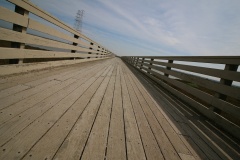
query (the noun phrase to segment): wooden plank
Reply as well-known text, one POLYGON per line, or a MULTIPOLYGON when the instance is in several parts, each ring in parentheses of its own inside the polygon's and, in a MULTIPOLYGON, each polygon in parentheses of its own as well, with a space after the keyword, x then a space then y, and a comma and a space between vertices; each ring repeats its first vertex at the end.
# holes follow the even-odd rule
MULTIPOLYGON (((184 137, 187 138, 187 142, 182 136, 183 134, 188 135, 187 132, 180 129, 180 132, 178 131, 180 126, 175 122, 171 122, 173 119, 168 118, 169 116, 166 111, 161 108, 166 108, 168 109, 172 107, 167 98, 165 101, 165 95, 159 94, 162 92, 158 92, 161 90, 156 90, 157 86, 155 86, 153 82, 143 77, 145 81, 145 85, 146 89, 140 85, 139 84, 139 80, 141 80, 142 76, 137 76, 138 79, 134 78, 134 76, 132 76, 133 80, 134 80, 136 85, 140 87, 138 88, 143 91, 141 92, 147 95, 144 96, 150 106, 158 106, 158 110, 161 110, 161 114, 160 115, 156 115, 157 118, 159 118, 159 122, 162 122, 162 123, 159 123, 164 127, 163 129, 168 132, 166 132, 169 139, 177 151, 181 151, 183 153, 187 153, 188 149, 194 157, 196 159, 208 159, 206 156, 196 144, 188 138, 188 136, 184 137), (151 95, 147 92, 151 89, 151 95), (175 132, 178 135, 170 135, 175 132), (169 122, 167 123, 163 123, 163 122, 167 120, 169 122), (185 146, 181 144, 184 142, 185 146), (177 125, 174 128, 173 125, 177 125), (156 100, 157 102, 154 101, 156 100), (177 131, 176 129, 177 126, 177 131)), ((137 72, 135 75, 139 75, 137 72)), ((156 110, 154 113, 158 113, 156 110)), ((172 111, 171 114, 173 113, 172 111)))
MULTIPOLYGON (((7 121, 15 116, 16 116, 23 111, 24 111, 28 108, 32 107, 33 106, 39 102, 52 94, 52 92, 55 93, 53 92, 59 88, 56 88, 55 90, 52 88, 58 87, 60 86, 58 85, 62 83, 59 83, 58 84, 50 86, 49 86, 43 90, 41 90, 37 93, 35 93, 26 98, 19 101, 1 110, 2 117, 1 115, 0 119, 0 123, 1 125, 7 121), (49 88, 54 90, 50 90, 48 90, 49 88), (22 107, 17 107, 20 106, 22 107)), ((23 95, 27 92, 22 92, 24 93, 20 93, 16 96, 25 96, 23 95)), ((45 85, 42 85, 39 87, 43 86, 45 85)), ((31 93, 31 89, 29 92, 31 93)), ((71 79, 70 81, 72 81, 71 79)))
MULTIPOLYGON (((78 80, 79 76, 80 76, 83 74, 81 73, 88 72, 90 71, 86 68, 81 70, 80 69, 76 71, 72 72, 70 72, 70 73, 63 76, 59 76, 53 79, 60 81, 64 81, 70 78, 75 77, 76 79, 76 76, 78 80)), ((95 66, 94 69, 96 70, 95 66)))
MULTIPOLYGON (((99 89, 94 97, 88 105, 87 107, 82 114, 73 127, 73 128, 60 147, 53 158, 56 159, 79 159, 82 155, 85 148, 86 142, 87 144, 88 137, 91 131, 91 129, 95 120, 97 112, 98 109, 101 104, 102 97, 107 86, 107 82, 110 80, 110 76, 107 76, 104 83, 100 89, 99 87, 99 89), (99 92, 103 94, 99 95, 99 92)), ((114 68, 111 68, 110 72, 112 72, 114 68)), ((94 91, 89 91, 90 93, 96 91, 92 90, 94 91)))
POLYGON ((106 58, 90 58, 92 59, 88 59, 72 60, 54 61, 46 62, 32 63, 12 65, 1 65, 0 68, 0 76, 13 74, 18 73, 22 73, 31 71, 36 70, 50 68, 58 66, 68 65, 80 63, 92 61, 99 60, 108 59, 106 58))
MULTIPOLYGON (((145 80, 147 84, 151 84, 147 89, 151 91, 151 95, 148 94, 147 90, 146 92, 150 98, 151 99, 152 99, 151 97, 152 95, 154 99, 157 103, 155 103, 157 107, 159 103, 159 107, 158 108, 161 112, 164 117, 168 122, 170 125, 178 135, 187 135, 187 133, 179 127, 178 123, 186 123, 182 117, 185 116, 182 111, 179 110, 178 105, 175 106, 176 103, 172 103, 175 102, 163 91, 158 87, 160 86, 156 86, 156 83, 154 83, 145 77, 144 80, 145 80)), ((141 78, 139 77, 138 77, 136 78, 141 78)), ((181 103, 180 101, 179 103, 181 103)), ((137 82, 137 79, 136 80, 137 82)), ((144 88, 143 89, 144 91, 144 88)))
POLYGON ((205 126, 212 132, 220 138, 226 143, 230 146, 231 146, 232 150, 237 151, 239 156, 240 152, 240 145, 239 140, 232 138, 230 135, 223 131, 219 128, 210 122, 208 121, 210 120, 205 120, 204 123, 202 122, 204 125, 205 126))
POLYGON ((145 160, 146 158, 142 142, 138 128, 137 122, 135 118, 132 106, 130 99, 129 92, 127 88, 126 82, 124 78, 124 77, 127 73, 123 71, 123 67, 122 66, 124 64, 121 64, 121 79, 122 90, 123 106, 125 123, 126 133, 126 141, 127 155, 128 159, 132 159, 132 160, 136 159, 141 160, 145 160))
POLYGON ((205 126, 204 126, 202 122, 199 121, 195 123, 194 122, 190 122, 192 126, 192 128, 194 128, 200 137, 206 141, 209 146, 211 146, 220 157, 227 159, 239 159, 240 157, 240 153, 236 150, 235 150, 228 144, 224 142, 224 141, 211 131, 205 126))
MULTIPOLYGON (((14 81, 12 82, 17 81, 16 85, 17 84, 22 84, 30 87, 34 87, 40 84, 53 80, 58 80, 59 77, 62 77, 68 75, 72 73, 77 73, 82 71, 81 68, 72 68, 70 72, 69 71, 69 66, 68 69, 64 70, 60 70, 60 73, 58 72, 51 74, 43 74, 45 75, 40 74, 38 78, 34 79, 33 77, 28 77, 29 82, 28 80, 27 82, 25 81, 21 81, 21 77, 20 79, 18 79, 19 75, 18 77, 14 76, 12 77, 14 77, 14 81)), ((9 79, 9 80, 11 83, 13 79, 9 79)))
POLYGON ((25 85, 30 86, 32 87, 37 86, 40 84, 50 81, 55 80, 59 81, 63 81, 74 76, 75 75, 77 75, 83 72, 83 70, 79 69, 71 69, 69 72, 69 70, 65 72, 63 72, 59 74, 57 74, 43 78, 40 78, 36 80, 25 83, 25 85))
MULTIPOLYGON (((221 152, 221 150, 216 149, 216 148, 214 144, 212 145, 210 145, 211 143, 207 142, 205 143, 209 144, 210 146, 214 148, 215 147, 214 151, 215 150, 216 151, 220 151, 218 153, 222 156, 220 157, 226 157, 226 154, 223 154, 223 152, 221 152), (222 154, 223 155, 221 155, 221 154, 222 154)), ((203 131, 204 131, 204 130, 203 129, 203 131)))
POLYGON ((97 53, 102 54, 106 54, 104 53, 95 45, 91 45, 90 44, 89 49, 93 51, 97 51, 97 53))
POLYGON ((123 114, 122 101, 121 86, 121 82, 119 70, 120 66, 118 64, 116 79, 115 87, 114 91, 113 104, 111 118, 109 132, 107 148, 106 153, 106 159, 111 159, 115 160, 122 159, 127 159, 126 150, 126 146, 125 141, 126 143, 125 136, 124 119, 123 114))
MULTIPOLYGON (((189 145, 187 142, 188 146, 188 148, 190 148, 192 153, 194 153, 194 151, 192 147, 190 146, 189 145)), ((199 152, 199 147, 195 147, 197 146, 195 145, 194 149, 198 148, 196 149, 198 149, 198 152, 197 153, 201 152, 199 153, 203 153, 200 151, 199 152)), ((207 159, 205 155, 206 154, 201 154, 201 157, 204 157, 204 159, 207 159)), ((195 158, 199 159, 198 155, 197 155, 196 156, 196 152, 194 158, 195 158)), ((186 156, 182 157, 182 154, 183 153, 180 154, 181 158, 184 158, 186 156)), ((181 135, 179 135, 181 139, 182 141, 183 139, 181 137, 181 135)), ((183 123, 179 123, 183 125, 185 124, 183 123)), ((194 145, 192 142, 191 144, 194 146, 194 145)), ((185 131, 186 134, 188 131, 185 131)), ((172 135, 170 138, 172 139, 172 135)), ((175 140, 173 143, 174 145, 175 140)), ((185 154, 183 154, 183 155, 187 155, 185 154)), ((184 144, 186 144, 185 142, 184 144)), ((170 106, 169 105, 169 107, 170 107, 170 106)), ((187 133, 187 135, 188 135, 188 134, 187 133)), ((189 156, 189 158, 190 158, 190 157, 189 156)))
POLYGON ((202 91, 185 84, 176 80, 168 78, 167 77, 160 74, 154 71, 147 69, 149 68, 143 68, 146 70, 151 73, 158 78, 162 80, 164 80, 173 85, 196 97, 209 104, 226 112, 236 117, 236 118, 240 118, 239 116, 240 112, 240 108, 234 105, 220 99, 216 97, 202 91))
POLYGON ((79 35, 76 30, 73 29, 62 22, 56 18, 52 16, 48 13, 35 6, 31 3, 27 1, 10 0, 7 0, 10 2, 25 9, 26 10, 44 19, 62 28, 74 34, 79 35))
MULTIPOLYGON (((164 159, 160 149, 154 136, 149 125, 145 116, 141 108, 140 109, 140 104, 135 94, 131 85, 132 84, 127 83, 127 85, 134 112, 135 118, 136 118, 139 130, 143 144, 145 152, 147 159, 164 159)), ((125 76, 125 81, 128 82, 129 82, 128 78, 129 77, 125 76)))
POLYGON ((8 9, 1 6, 0 7, 0 19, 5 21, 20 25, 20 26, 27 27, 28 23, 28 18, 15 12, 11 11, 8 9))
POLYGON ((219 115, 212 112, 204 106, 191 98, 182 93, 175 89, 164 83, 158 79, 142 71, 142 73, 146 74, 149 77, 158 83, 163 87, 181 99, 186 102, 193 107, 210 119, 214 120, 218 125, 222 127, 227 131, 236 137, 239 137, 240 134, 238 133, 239 131, 239 127, 219 115))
POLYGON ((37 86, 42 83, 43 83, 54 80, 59 81, 61 82, 66 80, 69 79, 75 75, 79 74, 84 71, 82 70, 78 71, 76 70, 73 70, 69 71, 69 72, 58 75, 55 75, 48 77, 33 81, 26 83, 25 84, 32 87, 37 86))
POLYGON ((1 124, 0 129, 1 134, 0 137, 0 141, 1 145, 5 144, 6 143, 21 132, 29 125, 44 114, 45 113, 53 106, 62 99, 69 94, 75 89, 74 87, 70 86, 75 81, 74 79, 70 79, 62 83, 58 84, 53 87, 49 87, 50 90, 46 90, 43 94, 42 92, 36 95, 38 96, 31 97, 29 100, 30 102, 24 106, 20 107, 17 106, 19 105, 14 105, 10 107, 3 111, 3 115, 0 120, 1 124), (35 102, 33 98, 37 98, 35 102), (62 89, 64 88, 65 90, 62 89))
POLYGON ((191 138, 192 137, 181 135, 179 135, 180 138, 190 151, 193 155, 196 160, 209 159, 201 149, 191 138))
POLYGON ((49 87, 53 85, 55 85, 59 83, 60 82, 56 81, 53 80, 33 88, 27 89, 29 90, 24 90, 24 91, 14 94, 5 98, 1 98, 0 100, 1 102, 0 106, 0 110, 1 110, 11 105, 24 99, 41 91, 44 90, 49 87))
POLYGON ((82 52, 92 52, 97 53, 97 51, 90 50, 85 48, 80 48, 82 47, 75 46, 61 42, 44 38, 28 34, 15 31, 10 30, 8 29, 0 28, 0 38, 1 40, 17 42, 22 43, 32 44, 37 45, 50 47, 63 49, 74 50, 82 52))
MULTIPOLYGON (((165 108, 169 109, 169 105, 171 105, 167 99, 164 99, 161 97, 167 95, 159 89, 158 90, 158 86, 156 86, 156 83, 152 83, 154 82, 149 79, 149 78, 142 76, 137 76, 137 78, 141 80, 142 81, 147 84, 152 84, 150 85, 146 85, 148 86, 148 90, 152 91, 151 92, 151 95, 149 95, 150 97, 152 96, 157 100, 160 105, 161 103, 161 107, 159 108, 165 108), (157 92, 156 90, 157 88, 157 92)), ((166 112, 162 112, 162 113, 166 119, 170 124, 176 132, 180 134, 179 130, 176 128, 174 124, 172 124, 172 120, 178 122, 183 122, 182 118, 180 117, 182 114, 181 112, 178 114, 171 115, 173 116, 169 118, 169 116, 164 113, 166 112)), ((138 81, 135 77, 134 81, 135 79, 138 83, 139 80, 138 81)), ((148 94, 147 90, 145 93, 148 94)), ((171 114, 173 113, 175 112, 171 112, 171 114)), ((134 74, 137 75, 137 74, 138 73, 134 74)), ((143 90, 145 89, 143 88, 142 88, 143 90)))
POLYGON ((151 58, 155 59, 164 60, 171 60, 193 62, 197 62, 210 63, 227 64, 240 64, 240 60, 239 62, 240 56, 134 56, 136 57, 147 58, 151 59, 151 58))
POLYGON ((107 57, 104 55, 89 54, 83 53, 75 53, 63 52, 53 51, 37 50, 25 49, 7 48, 0 48, 0 59, 8 59, 25 58, 23 59, 32 58, 75 58, 81 58, 94 57, 92 58, 101 57, 107 57))
MULTIPOLYGON (((155 116, 153 113, 154 112, 160 112, 157 110, 152 110, 148 107, 150 107, 146 101, 142 94, 138 89, 136 85, 134 85, 134 83, 130 77, 129 76, 130 83, 131 83, 139 101, 141 105, 141 107, 144 113, 151 128, 157 141, 163 155, 165 159, 180 159, 179 155, 178 154, 174 148, 166 135, 166 134, 160 125, 155 116)), ((175 137, 176 136, 171 136, 171 139, 174 139, 175 137)), ((182 147, 186 148, 183 144, 182 147)), ((188 153, 189 155, 189 151, 185 151, 188 153)), ((176 144, 177 142, 173 140, 176 144)), ((139 83, 138 86, 140 85, 139 83)), ((163 117, 158 117, 161 118, 163 117)), ((180 145, 182 144, 177 144, 180 145)), ((165 127, 167 127, 166 125, 165 127)))
POLYGON ((212 90, 222 94, 227 95, 231 97, 233 97, 237 99, 240 99, 240 95, 237 93, 240 93, 240 89, 236 87, 232 86, 229 86, 221 84, 218 82, 212 81, 207 79, 192 75, 181 72, 176 71, 172 70, 168 70, 162 67, 154 66, 146 64, 143 65, 156 69, 162 72, 168 74, 186 81, 191 82, 198 85, 212 90))
MULTIPOLYGON (((87 95, 87 92, 76 101, 71 107, 56 123, 36 145, 34 145, 28 153, 30 155, 34 155, 34 158, 39 159, 52 159, 59 147, 65 139, 67 135, 68 135, 70 131, 75 129, 74 126, 80 124, 76 121, 80 120, 88 129, 90 131, 93 124, 95 120, 95 118, 97 114, 103 97, 110 79, 110 77, 105 77, 104 79, 101 77, 103 80, 99 87, 98 87, 92 91, 90 91, 87 95), (50 141, 52 142, 46 146, 46 144, 50 141), (57 134, 57 138, 55 138, 56 136, 57 134)), ((32 158, 28 156, 24 159, 32 159, 32 158)), ((108 71, 111 72, 112 70, 108 71)), ((83 128, 80 129, 84 129, 84 126, 83 128)))
MULTIPOLYGON (((90 93, 94 94, 96 90, 101 83, 103 79, 102 77, 98 78, 93 77, 88 81, 79 87, 70 94, 63 99, 53 107, 46 113, 35 121, 7 143, 1 147, 4 149, 4 153, 0 155, 2 159, 6 159, 21 158, 24 156, 31 157, 29 158, 36 156, 27 154, 30 149, 38 142, 40 138, 48 132, 54 125, 71 107, 78 99, 80 97, 84 94, 85 91, 89 91, 86 93, 91 99, 90 93)), ((57 135, 61 136, 61 132, 57 132, 59 133, 57 135)))
POLYGON ((195 160, 195 158, 193 156, 185 154, 179 153, 179 157, 180 156, 182 160, 195 160))
MULTIPOLYGON (((207 129, 203 129, 201 130, 195 129, 199 127, 198 122, 203 121, 204 121, 203 118, 198 115, 191 115, 191 117, 182 117, 185 119, 185 123, 179 123, 180 126, 178 127, 184 128, 184 125, 186 125, 186 123, 190 126, 192 130, 196 132, 208 146, 214 150, 221 158, 230 159, 232 159, 222 150, 225 150, 227 147, 226 148, 224 147, 219 148, 215 143, 216 141, 214 142, 208 138, 204 137, 207 135, 201 134, 207 129), (194 125, 193 123, 194 121, 194 125)), ((179 109, 183 107, 187 107, 188 106, 184 106, 185 105, 181 103, 177 100, 178 101, 174 100, 172 102, 174 107, 178 108, 179 109)), ((197 149, 198 153, 200 153, 201 157, 204 157, 199 149, 197 149)), ((232 156, 234 155, 232 154, 228 154, 232 156)), ((186 116, 186 113, 183 114, 186 116)), ((177 109, 174 110, 178 111, 177 109)), ((170 108, 172 107, 167 107, 170 108)), ((230 151, 229 153, 231 153, 230 151)))
MULTIPOLYGON (((44 106, 46 109, 46 103, 50 105, 54 102, 51 102, 51 97, 53 97, 53 100, 59 99, 61 97, 72 91, 76 88, 76 86, 80 86, 83 82, 87 80, 93 75, 94 75, 99 72, 100 74, 102 69, 104 70, 104 68, 100 67, 97 69, 93 68, 90 70, 85 70, 85 73, 78 75, 78 77, 75 76, 71 78, 67 81, 59 83, 58 85, 52 86, 45 90, 24 100, 9 107, 1 111, 2 117, 1 115, 0 120, 1 124, 5 123, 3 127, 2 124, 0 128, 3 128, 5 125, 9 130, 9 126, 13 126, 14 122, 17 126, 23 125, 20 120, 25 119, 23 120, 27 119, 29 121, 31 120, 26 118, 30 115, 31 115, 31 111, 26 111, 30 109, 34 110, 34 108, 39 108, 35 110, 41 109, 40 113, 44 111, 44 106), (72 82, 73 82, 70 87, 67 88, 65 93, 61 88, 64 88, 62 87, 72 82), (9 120, 13 118, 14 116, 15 118, 14 120, 8 121, 9 120), (58 95, 57 99, 55 95, 56 94, 58 95), (23 107, 18 107, 18 106, 22 106, 23 107), (74 82, 72 78, 74 78, 74 82), (75 87, 71 86, 75 85, 75 87), (47 102, 44 101, 47 100, 47 102)), ((37 116, 32 117, 36 119, 37 116)))
POLYGON ((73 69, 75 68, 71 66, 70 66, 63 68, 64 67, 55 68, 52 70, 44 70, 33 72, 31 72, 19 75, 6 76, 2 78, 5 78, 6 82, 0 85, 1 90, 16 86, 17 85, 25 85, 29 84, 34 81, 40 81, 40 79, 46 79, 48 77, 53 77, 59 74, 62 75, 63 75, 67 74, 70 68, 73 69))
POLYGON ((184 129, 187 131, 188 131, 189 135, 194 142, 200 147, 210 160, 211 159, 222 159, 213 149, 208 146, 208 144, 207 144, 193 131, 191 129, 188 125, 184 125, 183 128, 184 129))
MULTIPOLYGON (((164 111, 162 111, 160 106, 158 106, 156 102, 154 102, 150 95, 147 92, 141 84, 142 83, 138 82, 136 78, 132 75, 131 76, 132 80, 132 84, 139 84, 135 86, 140 90, 143 97, 142 98, 140 94, 139 100, 142 99, 146 100, 145 101, 145 105, 142 106, 149 106, 149 109, 148 107, 144 108, 146 110, 145 114, 146 113, 148 112, 149 116, 148 117, 153 119, 155 116, 154 123, 151 124, 155 124, 155 125, 159 123, 161 126, 161 128, 158 127, 159 129, 158 134, 154 134, 157 136, 161 136, 157 138, 159 138, 159 144, 165 144, 167 145, 163 147, 170 147, 166 149, 167 148, 162 149, 162 152, 165 152, 166 157, 167 156, 171 156, 169 155, 174 154, 175 151, 176 150, 179 153, 186 154, 190 155, 191 154, 188 149, 183 143, 179 137, 179 136, 173 128, 173 126, 167 121, 170 121, 170 119, 167 119, 166 115, 164 115, 164 111), (173 146, 175 149, 175 150, 172 147, 172 146, 168 144, 171 142, 173 146), (167 138, 168 136, 168 140, 167 138)), ((156 127, 151 127, 153 128, 157 127, 155 126, 156 127)), ((176 156, 175 155, 171 155, 174 156, 176 156)))
POLYGON ((11 95, 22 91, 25 90, 29 89, 30 87, 31 86, 22 85, 18 85, 16 86, 2 90, 0 92, 0 99, 11 95))
MULTIPOLYGON (((173 68, 180 69, 196 73, 200 73, 200 74, 212 76, 222 78, 229 80, 238 81, 240 81, 240 74, 239 72, 224 70, 209 68, 202 67, 196 66, 185 65, 179 64, 169 63, 153 61, 152 64, 156 64, 165 66, 173 68)), ((148 62, 147 60, 146 62, 148 62)))
POLYGON ((1 79, 3 83, 0 84, 0 90, 6 89, 20 84, 25 84, 25 83, 40 79, 48 77, 54 75, 62 74, 64 72, 68 72, 69 70, 76 69, 82 69, 85 67, 93 66, 103 64, 103 63, 107 65, 111 60, 110 61, 107 59, 105 59, 101 61, 94 61, 87 63, 81 63, 73 65, 64 66, 58 67, 52 68, 54 69, 45 70, 41 70, 33 72, 28 72, 20 75, 18 74, 13 75, 9 76, 4 76, 0 78, 1 79))
MULTIPOLYGON (((187 124, 185 124, 187 121, 187 123, 191 128, 193 130, 205 141, 208 146, 212 148, 221 158, 226 159, 233 159, 230 157, 234 157, 234 154, 230 149, 229 152, 226 152, 226 151, 229 146, 230 145, 224 146, 226 144, 220 140, 212 141, 212 140, 216 139, 216 137, 212 137, 211 139, 208 138, 209 134, 205 135, 202 133, 208 130, 205 128, 201 128, 201 130, 199 130, 199 122, 203 122, 204 120, 203 118, 198 115, 194 114, 195 115, 191 115, 191 117, 184 117, 186 122, 185 123, 179 123, 180 125, 179 127, 187 124), (215 144, 217 143, 218 145, 215 144)), ((189 141, 194 146, 195 146, 196 150, 200 155, 202 158, 203 159, 208 159, 203 157, 205 157, 205 156, 198 147, 196 147, 192 141, 192 140, 187 139, 186 137, 182 137, 182 140, 189 141)), ((178 100, 177 101, 172 100, 173 106, 176 106, 178 109, 183 107, 183 105, 185 109, 187 107, 178 100)), ((183 114, 186 116, 186 113, 183 114)), ((170 108, 172 107, 167 107, 170 108)), ((232 158, 235 159, 237 158, 232 158)), ((183 126, 182 128, 184 128, 183 126)))
POLYGON ((47 13, 31 3, 32 2, 27 1, 23 0, 25 1, 13 0, 7 0, 10 2, 17 5, 34 14, 54 24, 74 34, 79 36, 80 37, 81 37, 90 42, 92 42, 97 43, 93 41, 84 35, 83 35, 67 25, 59 20, 48 13, 47 13))
POLYGON ((78 45, 82 45, 86 47, 90 47, 89 43, 84 42, 79 39, 77 39, 61 32, 53 28, 43 24, 39 22, 32 19, 29 19, 29 21, 28 28, 42 32, 47 34, 50 35, 66 40, 77 43, 78 45))
MULTIPOLYGON (((13 87, 17 85, 26 83, 32 81, 36 80, 37 79, 46 77, 55 73, 57 73, 64 72, 64 71, 63 67, 57 67, 59 68, 55 68, 55 70, 51 72, 49 71, 51 70, 44 70, 33 72, 29 72, 24 74, 18 75, 6 76, 2 76, 1 79, 5 81, 4 82, 0 84, 0 90, 2 90, 13 87)), ((70 67, 67 67, 64 69, 68 68, 70 67)))
MULTIPOLYGON (((202 160, 203 159, 209 159, 206 156, 201 150, 193 141, 191 138, 189 140, 188 134, 189 136, 188 132, 190 131, 186 130, 185 133, 187 134, 183 134, 186 136, 179 135, 181 139, 184 143, 186 145, 187 145, 190 150, 193 154, 195 158, 200 159, 199 157, 200 156, 202 160), (189 142, 190 144, 188 144, 189 142), (189 145, 191 144, 191 146, 189 145), (197 154, 196 152, 197 150, 197 154), (199 154, 199 156, 197 155, 199 154)), ((183 123, 178 123, 178 127, 181 128, 185 128, 183 127, 182 126, 186 125, 186 123, 189 124, 191 124, 187 122, 190 122, 188 121, 192 122, 189 120, 192 119, 194 119, 193 115, 189 115, 192 117, 188 117, 189 119, 186 118, 185 117, 185 122, 183 123)), ((174 102, 176 101, 172 100, 172 106, 175 107, 176 107, 177 113, 179 113, 178 110, 180 107, 181 109, 181 103, 178 101, 174 102), (175 106, 176 104, 178 106, 175 106)), ((207 145, 208 144, 210 146, 211 141, 205 141, 207 145)), ((167 107, 168 109, 172 107, 171 106, 171 105, 167 107)), ((175 111, 171 111, 169 112, 173 112, 175 111)), ((197 118, 199 119, 201 117, 197 118)), ((216 151, 216 149, 213 150, 216 151)), ((198 116, 200 115, 196 115, 198 116)), ((191 128, 193 128, 192 126, 191 128)), ((221 157, 223 157, 222 155, 221 157)), ((185 116, 185 113, 184 114, 185 116)))
POLYGON ((105 157, 105 153, 107 142, 108 132, 109 128, 109 124, 111 116, 112 105, 115 82, 116 67, 112 75, 102 102, 97 116, 90 134, 85 148, 82 155, 81 159, 95 159, 95 160, 99 159, 104 159, 105 157))

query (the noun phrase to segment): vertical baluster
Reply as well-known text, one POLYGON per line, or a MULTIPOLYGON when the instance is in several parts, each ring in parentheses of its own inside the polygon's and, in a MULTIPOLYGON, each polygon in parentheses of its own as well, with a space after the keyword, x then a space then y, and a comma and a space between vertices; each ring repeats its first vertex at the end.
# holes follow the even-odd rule
MULTIPOLYGON (((232 65, 226 64, 224 70, 233 71, 237 71, 238 67, 238 65, 232 65)), ((220 83, 224 85, 231 86, 233 81, 231 80, 226 79, 222 78, 220 79, 220 83)), ((218 93, 217 92, 214 96, 220 99, 225 100, 227 99, 227 96, 223 94, 218 93)), ((210 109, 219 114, 221 114, 221 110, 215 107, 211 107, 210 109)))
POLYGON ((141 66, 140 68, 142 71, 142 68, 145 58, 142 58, 141 66))
MULTIPOLYGON (((172 64, 173 62, 173 60, 168 60, 168 64, 172 64)), ((171 70, 171 67, 167 66, 166 68, 167 70, 171 70)), ((163 74, 168 77, 169 77, 169 74, 165 73, 163 74)))
MULTIPOLYGON (((92 50, 93 48, 94 43, 90 42, 90 46, 89 49, 92 50)), ((88 52, 88 54, 92 54, 92 52, 88 52)), ((88 59, 90 58, 89 56, 88 59)))
MULTIPOLYGON (((79 37, 79 36, 74 34, 74 38, 78 39, 79 37)), ((74 42, 72 42, 74 43, 71 45, 76 46, 79 44, 74 42)), ((76 50, 71 50, 71 53, 76 53, 76 50)), ((76 59, 74 58, 73 58, 74 60, 76 59)))
MULTIPOLYGON (((155 59, 151 58, 150 67, 149 65, 148 69, 151 70, 152 63, 154 60, 155 59)), ((149 70, 147 73, 151 74, 150 73, 149 70)))
MULTIPOLYGON (((29 13, 28 11, 16 5, 15 8, 15 12, 20 14, 26 17, 28 17, 29 13)), ((19 25, 15 24, 13 24, 13 30, 19 32, 26 33, 27 29, 27 27, 23 27, 19 25)), ((12 49, 13 48, 25 49, 25 45, 26 47, 25 43, 12 42, 11 45, 12 49)), ((12 59, 8 62, 11 64, 19 64, 23 63, 23 59, 12 59)))
POLYGON ((136 66, 137 67, 139 59, 139 57, 136 57, 135 67, 136 66))

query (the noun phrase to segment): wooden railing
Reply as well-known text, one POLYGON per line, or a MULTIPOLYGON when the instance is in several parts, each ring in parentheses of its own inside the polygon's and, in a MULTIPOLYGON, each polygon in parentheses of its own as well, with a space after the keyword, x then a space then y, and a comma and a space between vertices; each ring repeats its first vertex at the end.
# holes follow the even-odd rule
POLYGON ((27 0, 7 0, 11 3, 15 5, 15 12, 0 6, 0 20, 12 23, 12 29, 0 28, 0 59, 1 63, 0 68, 0 75, 22 72, 37 69, 45 68, 45 67, 62 65, 66 64, 70 64, 107 58, 114 56, 115 55, 102 46, 59 20, 31 3, 27 0), (39 18, 31 18, 30 13, 39 18))
POLYGON ((197 110, 234 136, 240 139, 240 82, 240 74, 237 70, 240 63, 240 57, 227 56, 219 57, 146 57, 122 57, 123 60, 136 68, 156 82, 162 87, 197 110))

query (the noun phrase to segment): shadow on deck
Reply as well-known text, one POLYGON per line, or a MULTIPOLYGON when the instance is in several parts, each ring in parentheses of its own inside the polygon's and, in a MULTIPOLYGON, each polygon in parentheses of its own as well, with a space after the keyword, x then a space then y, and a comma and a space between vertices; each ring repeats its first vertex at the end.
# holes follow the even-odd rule
POLYGON ((226 134, 205 118, 175 98, 153 82, 131 67, 128 67, 118 58, 85 63, 64 67, 55 68, 26 74, 6 77, 0 80, 0 111, 0 142, 1 148, 0 153, 0 159, 120 159, 195 159, 239 159, 240 146, 238 142, 233 140, 226 134))
POLYGON ((153 98, 158 104, 158 105, 173 128, 174 132, 176 132, 184 144, 189 148, 195 159, 239 159, 240 151, 239 140, 233 137, 223 130, 219 129, 219 126, 201 114, 196 110, 192 107, 188 105, 183 103, 182 101, 165 89, 135 68, 127 64, 127 65, 132 72, 146 89, 153 98))

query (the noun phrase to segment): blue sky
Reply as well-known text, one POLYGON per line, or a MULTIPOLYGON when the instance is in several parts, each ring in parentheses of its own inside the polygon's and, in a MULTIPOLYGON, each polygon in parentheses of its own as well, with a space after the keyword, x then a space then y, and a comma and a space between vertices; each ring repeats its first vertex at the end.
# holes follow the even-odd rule
POLYGON ((80 8, 85 10, 83 21, 83 33, 94 40, 98 42, 113 52, 120 56, 127 55, 134 55, 175 56, 195 56, 199 55, 203 56, 216 55, 240 55, 240 0, 50 0, 29 0, 35 4, 71 26, 73 26, 76 13, 80 8))

